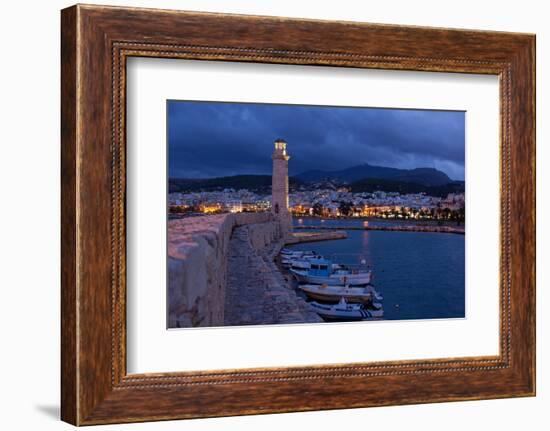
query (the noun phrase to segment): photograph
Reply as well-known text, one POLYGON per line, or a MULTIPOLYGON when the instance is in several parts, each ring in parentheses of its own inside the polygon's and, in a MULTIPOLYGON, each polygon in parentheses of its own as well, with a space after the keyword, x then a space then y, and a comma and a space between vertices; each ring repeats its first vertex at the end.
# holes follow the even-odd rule
POLYGON ((452 110, 305 105, 214 101, 167 100, 167 329, 261 325, 317 324, 321 323, 466 318, 465 253, 465 143, 466 111, 452 110))

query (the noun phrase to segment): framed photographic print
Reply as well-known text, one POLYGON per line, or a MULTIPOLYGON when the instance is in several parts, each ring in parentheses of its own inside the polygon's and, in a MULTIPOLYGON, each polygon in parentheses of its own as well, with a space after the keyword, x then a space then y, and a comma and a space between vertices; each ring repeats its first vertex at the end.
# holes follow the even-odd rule
POLYGON ((62 10, 62 420, 80 425, 526 396, 535 395, 535 53, 534 35, 80 5, 62 10))

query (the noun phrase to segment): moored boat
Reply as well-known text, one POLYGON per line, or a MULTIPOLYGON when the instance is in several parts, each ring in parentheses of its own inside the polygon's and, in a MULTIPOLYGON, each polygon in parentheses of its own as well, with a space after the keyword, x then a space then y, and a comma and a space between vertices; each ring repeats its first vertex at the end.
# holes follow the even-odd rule
POLYGON ((292 250, 283 248, 279 253, 280 253, 281 257, 287 258, 299 256, 309 255, 313 256, 318 254, 314 251, 306 250, 307 251, 299 250, 292 250))
MULTIPOLYGON (((306 256, 294 259, 290 259, 287 266, 291 269, 298 270, 310 269, 312 264, 318 264, 320 259, 324 259, 320 256, 306 256)), ((331 266, 334 271, 346 269, 346 267, 342 265, 336 264, 332 264, 331 266)))
POLYGON ((320 316, 326 321, 357 321, 381 318, 383 317, 383 309, 370 309, 361 303, 349 303, 342 297, 340 301, 336 304, 324 304, 313 301, 309 303, 310 307, 320 316))
POLYGON ((290 271, 297 279, 300 283, 311 284, 326 284, 332 286, 364 286, 369 284, 372 278, 372 274, 370 270, 358 270, 348 269, 344 267, 334 267, 331 261, 326 259, 317 259, 311 261, 309 267, 301 268, 291 268, 290 271))
POLYGON ((347 286, 332 286, 324 284, 319 285, 315 284, 298 285, 298 288, 308 296, 311 300, 333 303, 337 303, 343 299, 349 303, 372 304, 374 300, 380 297, 372 286, 357 287, 347 286))
POLYGON ((297 260, 311 259, 320 258, 314 251, 296 251, 294 252, 285 254, 281 253, 281 263, 285 266, 290 267, 293 262, 297 260))
POLYGON ((280 254, 284 255, 285 254, 291 254, 295 252, 297 250, 294 250, 286 248, 282 248, 280 251, 280 254))

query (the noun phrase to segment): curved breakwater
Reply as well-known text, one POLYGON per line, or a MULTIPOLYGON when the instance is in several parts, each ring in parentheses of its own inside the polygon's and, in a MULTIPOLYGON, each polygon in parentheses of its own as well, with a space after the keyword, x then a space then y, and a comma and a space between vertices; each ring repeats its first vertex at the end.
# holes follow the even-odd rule
POLYGON ((294 229, 303 230, 317 229, 324 230, 338 230, 345 231, 349 230, 382 231, 418 232, 447 233, 464 235, 465 231, 464 227, 443 226, 431 225, 406 225, 400 224, 398 225, 378 225, 356 226, 348 226, 344 225, 338 226, 294 226, 294 229))
POLYGON ((321 322, 321 318, 311 310, 303 298, 297 295, 288 276, 283 275, 273 260, 286 242, 297 243, 343 238, 347 235, 343 232, 326 231, 315 234, 305 232, 301 235, 284 236, 280 226, 270 213, 238 213, 186 218, 168 221, 168 327, 172 328, 321 322))

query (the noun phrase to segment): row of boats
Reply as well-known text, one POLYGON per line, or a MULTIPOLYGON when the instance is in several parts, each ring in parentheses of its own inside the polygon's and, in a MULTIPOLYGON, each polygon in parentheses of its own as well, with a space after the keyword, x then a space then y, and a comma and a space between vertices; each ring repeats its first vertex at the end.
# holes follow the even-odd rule
POLYGON ((383 298, 374 288, 372 284, 372 270, 352 268, 347 265, 334 263, 313 251, 300 251, 283 248, 280 253, 280 262, 295 278, 299 282, 298 287, 311 301, 309 306, 326 321, 352 321, 378 319, 383 317, 383 309, 380 302, 383 298))

